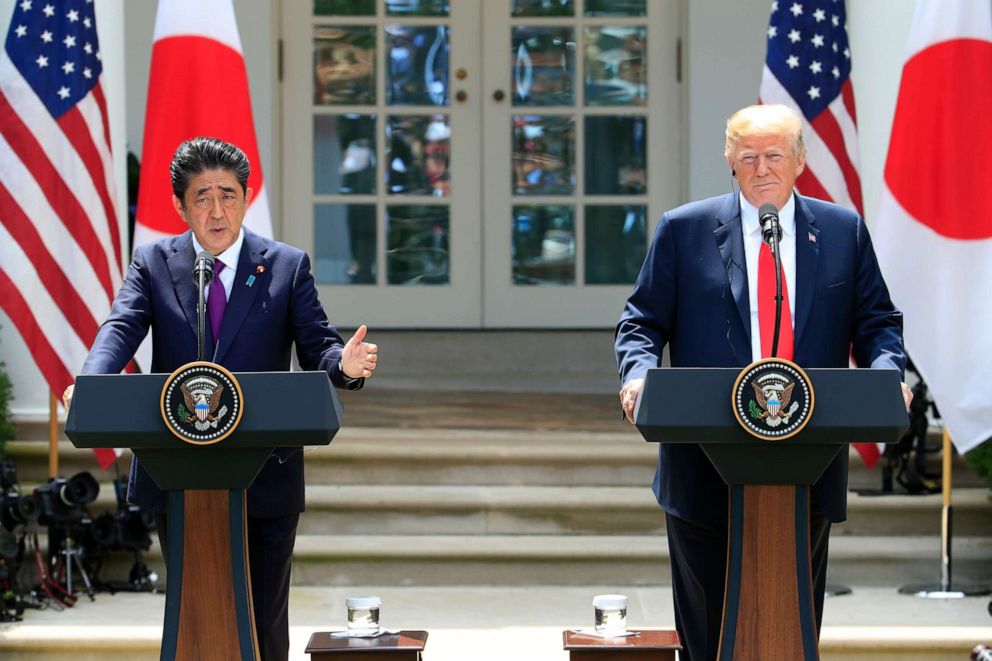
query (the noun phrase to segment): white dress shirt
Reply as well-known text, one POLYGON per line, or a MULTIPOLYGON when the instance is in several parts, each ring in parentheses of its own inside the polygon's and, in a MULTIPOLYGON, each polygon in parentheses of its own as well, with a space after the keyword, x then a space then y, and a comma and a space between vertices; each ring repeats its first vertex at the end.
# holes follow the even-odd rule
MULTIPOLYGON (((244 238, 244 230, 242 227, 238 236, 234 243, 221 253, 214 258, 220 261, 226 266, 218 275, 215 268, 215 277, 219 278, 224 288, 227 302, 230 299, 244 238)), ((194 254, 197 255, 204 250, 197 240, 195 234, 192 237, 194 254)), ((209 295, 210 285, 207 285, 204 292, 205 301, 209 295)))
MULTIPOLYGON (((752 361, 761 359, 761 337, 758 310, 758 261, 762 242, 758 210, 745 199, 743 194, 739 194, 741 209, 742 228, 747 269, 751 330, 752 361)), ((779 212, 779 219, 782 230, 782 237, 779 244, 791 319, 793 328, 795 327, 795 280, 796 266, 795 262, 796 250, 795 198, 793 194, 785 205, 779 212)))

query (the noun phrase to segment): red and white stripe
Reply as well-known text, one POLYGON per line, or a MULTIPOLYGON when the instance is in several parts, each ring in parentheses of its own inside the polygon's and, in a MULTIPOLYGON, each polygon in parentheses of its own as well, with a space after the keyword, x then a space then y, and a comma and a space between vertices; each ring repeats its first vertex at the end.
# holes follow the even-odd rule
MULTIPOLYGON (((797 188, 802 194, 836 203, 854 210, 863 216, 863 208, 858 159, 857 126, 853 89, 849 79, 843 84, 842 92, 827 108, 811 121, 803 119, 804 136, 808 150, 805 171, 797 181, 797 188)), ((767 65, 763 71, 759 94, 760 103, 779 104, 791 107, 802 117, 802 112, 791 96, 774 75, 767 65)))
MULTIPOLYGON (((102 81, 75 107, 55 121, 3 50, 0 54, 0 302, 27 345, 50 389, 59 395, 75 378, 121 283, 121 241, 114 203, 112 158, 102 81)), ((95 451, 102 466, 108 465, 118 456, 114 450, 95 451)))

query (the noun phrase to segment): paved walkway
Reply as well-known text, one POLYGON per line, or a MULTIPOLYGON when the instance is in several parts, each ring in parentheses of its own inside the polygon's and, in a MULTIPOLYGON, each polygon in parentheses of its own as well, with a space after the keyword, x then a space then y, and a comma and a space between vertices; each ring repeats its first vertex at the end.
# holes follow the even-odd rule
MULTIPOLYGON (((344 597, 376 594, 383 598, 381 621, 387 627, 430 631, 425 657, 430 661, 566 661, 560 637, 563 629, 592 625, 591 599, 595 594, 619 591, 629 596, 628 624, 633 627, 666 628, 673 626, 670 588, 601 586, 573 587, 440 587, 294 588, 291 594, 292 661, 305 661, 305 644, 312 632, 342 629, 345 624, 344 597)), ((897 644, 913 649, 940 641, 960 640, 959 651, 982 641, 992 643, 992 619, 987 610, 988 598, 930 601, 899 595, 893 589, 856 589, 855 594, 827 600, 821 649, 823 661, 852 658, 851 649, 875 650, 883 658, 885 649, 897 644)), ((81 601, 76 607, 63 612, 29 611, 24 623, 0 624, 0 644, 34 640, 60 641, 74 646, 76 659, 100 658, 101 645, 113 649, 116 641, 134 647, 133 660, 157 659, 164 595, 120 593, 116 595, 98 594, 96 602, 81 601)), ((962 661, 968 657, 955 651, 944 656, 922 657, 932 661, 962 661)))

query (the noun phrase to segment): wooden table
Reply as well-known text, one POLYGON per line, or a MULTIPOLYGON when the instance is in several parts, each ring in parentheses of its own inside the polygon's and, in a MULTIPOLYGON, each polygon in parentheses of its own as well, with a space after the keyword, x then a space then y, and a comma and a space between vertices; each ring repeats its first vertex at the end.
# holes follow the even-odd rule
POLYGON ((310 655, 311 661, 419 661, 426 644, 428 631, 401 631, 396 634, 386 634, 373 638, 333 638, 330 632, 317 632, 312 635, 304 652, 310 655))
POLYGON ((570 651, 570 661, 675 661, 677 650, 681 649, 680 640, 675 630, 635 630, 641 635, 615 638, 602 638, 585 635, 569 630, 563 633, 564 649, 570 651))

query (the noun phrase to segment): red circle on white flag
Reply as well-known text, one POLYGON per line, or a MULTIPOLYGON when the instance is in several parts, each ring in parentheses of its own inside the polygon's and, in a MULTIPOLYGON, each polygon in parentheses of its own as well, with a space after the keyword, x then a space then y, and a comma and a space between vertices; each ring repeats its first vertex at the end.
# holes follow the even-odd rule
POLYGON ((954 239, 974 240, 992 237, 992 216, 985 191, 992 181, 992 42, 974 39, 960 39, 932 45, 911 58, 904 67, 885 170, 885 182, 895 198, 910 215, 942 236, 954 239))
POLYGON ((167 234, 178 234, 187 230, 186 226, 171 204, 172 191, 169 167, 175 151, 181 142, 199 136, 213 137, 235 144, 246 153, 251 167, 248 185, 257 194, 262 187, 263 176, 254 128, 246 69, 242 54, 218 41, 193 34, 157 40, 154 45, 146 110, 137 216, 138 222, 155 231, 167 234))

